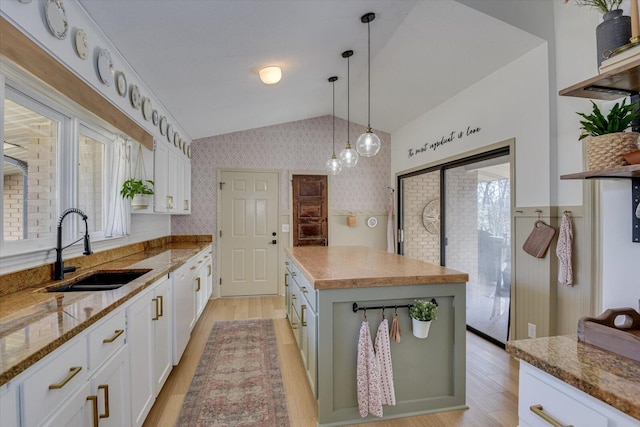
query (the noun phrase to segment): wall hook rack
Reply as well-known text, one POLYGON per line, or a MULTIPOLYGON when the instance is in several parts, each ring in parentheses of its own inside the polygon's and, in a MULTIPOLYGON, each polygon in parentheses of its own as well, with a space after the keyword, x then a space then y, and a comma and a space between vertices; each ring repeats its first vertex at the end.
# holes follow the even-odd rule
MULTIPOLYGON (((357 303, 358 302, 354 302, 352 306, 353 313, 356 313, 361 310, 365 311, 370 310, 374 310, 379 309, 383 310, 388 308, 389 309, 394 309, 397 311, 398 308, 406 308, 410 309, 414 304, 395 305, 397 304, 388 304, 377 306, 360 307, 357 303)), ((438 302, 435 298, 431 298, 431 302, 438 306, 438 302)))

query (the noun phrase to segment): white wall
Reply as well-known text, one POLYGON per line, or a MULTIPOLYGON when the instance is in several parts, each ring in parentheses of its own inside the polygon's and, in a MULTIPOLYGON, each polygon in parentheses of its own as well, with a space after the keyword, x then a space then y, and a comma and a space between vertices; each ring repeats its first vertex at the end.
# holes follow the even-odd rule
POLYGON ((392 158, 392 176, 400 172, 512 138, 516 139, 516 206, 528 206, 547 205, 550 201, 549 130, 549 106, 547 60, 547 44, 540 46, 455 96, 392 134, 393 147, 392 158), (454 140, 436 149, 408 157, 408 150, 438 141, 444 136, 448 136, 454 131, 454 140), (467 126, 480 127, 479 133, 466 136, 467 126), (466 133, 458 139, 459 131, 466 133))

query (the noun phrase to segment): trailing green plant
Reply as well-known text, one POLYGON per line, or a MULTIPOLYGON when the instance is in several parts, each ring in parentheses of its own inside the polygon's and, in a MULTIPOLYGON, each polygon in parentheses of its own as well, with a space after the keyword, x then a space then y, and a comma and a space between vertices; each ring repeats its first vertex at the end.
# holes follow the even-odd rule
POLYGON ((589 136, 596 136, 619 132, 624 132, 630 125, 632 121, 640 116, 640 111, 637 107, 637 103, 630 104, 626 104, 626 98, 620 103, 616 103, 605 118, 597 106, 592 100, 593 110, 590 114, 576 113, 584 119, 580 121, 581 127, 581 133, 579 141, 589 136))
MULTIPOLYGON (((613 10, 619 9, 621 4, 624 0, 576 0, 576 4, 579 6, 588 6, 592 8, 596 9, 605 14, 613 10)), ((568 0, 565 0, 565 3, 568 3, 568 0)))
POLYGON ((122 186, 120 193, 123 198, 133 199, 134 196, 138 194, 145 194, 150 195, 154 194, 153 185, 154 187, 154 181, 150 180, 141 180, 132 178, 125 181, 122 186))
POLYGON ((416 300, 414 305, 410 306, 409 313, 411 318, 422 321, 427 321, 436 320, 437 304, 433 302, 429 301, 421 300, 416 300))

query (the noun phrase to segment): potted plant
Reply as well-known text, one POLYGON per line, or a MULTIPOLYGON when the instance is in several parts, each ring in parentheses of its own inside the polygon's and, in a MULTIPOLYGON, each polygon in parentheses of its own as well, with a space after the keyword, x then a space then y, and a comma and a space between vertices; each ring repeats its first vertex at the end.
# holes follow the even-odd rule
POLYGON ((427 338, 432 320, 436 320, 437 304, 434 300, 430 301, 422 300, 416 300, 414 305, 411 306, 409 310, 409 314, 412 319, 412 325, 413 335, 418 338, 427 338))
POLYGON ((581 134, 579 140, 587 138, 587 163, 589 171, 627 165, 623 155, 638 149, 638 139, 640 135, 636 132, 625 132, 633 120, 640 116, 640 112, 637 108, 637 103, 626 104, 626 98, 620 103, 616 103, 605 117, 595 103, 591 100, 593 108, 591 114, 576 113, 584 119, 580 121, 581 134))
POLYGON ((153 187, 155 183, 151 180, 144 180, 131 178, 125 181, 122 186, 120 193, 123 198, 131 199, 132 203, 132 208, 137 210, 148 208, 150 196, 154 194, 153 187))
MULTIPOLYGON (((623 0, 576 0, 577 6, 588 6, 599 11, 603 14, 603 21, 596 28, 597 60, 598 67, 601 65, 602 61, 608 59, 616 49, 630 43, 631 33, 631 17, 622 15, 623 11, 620 7, 623 0)), ((570 0, 565 0, 566 3, 570 0)))

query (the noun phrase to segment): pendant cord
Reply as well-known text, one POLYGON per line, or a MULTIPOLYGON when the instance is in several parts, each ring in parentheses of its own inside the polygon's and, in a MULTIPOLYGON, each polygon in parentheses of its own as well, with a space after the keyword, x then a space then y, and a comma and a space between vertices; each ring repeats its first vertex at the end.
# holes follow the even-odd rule
POLYGON ((370 22, 367 22, 368 32, 368 127, 370 127, 370 73, 371 67, 370 60, 371 56, 370 51, 370 22))
POLYGON ((333 149, 333 154, 335 157, 335 82, 332 82, 332 91, 333 95, 332 96, 333 100, 332 113, 332 129, 333 149))
POLYGON ((347 144, 349 144, 350 138, 350 57, 347 57, 348 70, 347 79, 347 102, 348 106, 347 107, 347 144))

